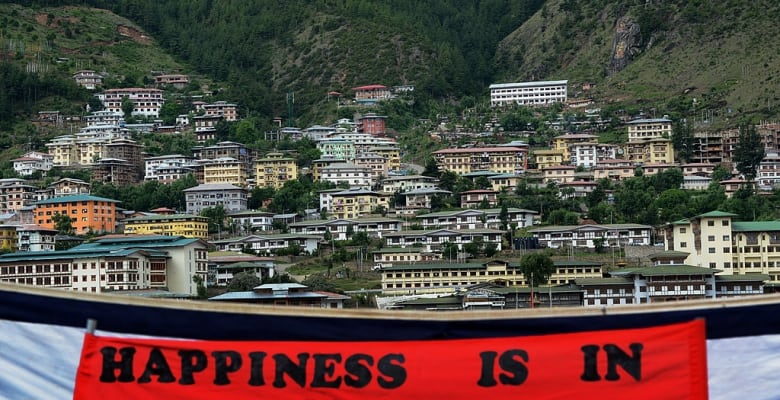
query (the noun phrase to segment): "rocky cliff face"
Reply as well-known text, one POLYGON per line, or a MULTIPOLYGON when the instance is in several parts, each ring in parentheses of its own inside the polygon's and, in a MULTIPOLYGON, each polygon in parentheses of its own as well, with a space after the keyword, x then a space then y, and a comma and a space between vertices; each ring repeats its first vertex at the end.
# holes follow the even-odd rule
POLYGON ((632 60, 637 55, 641 52, 640 43, 640 25, 627 16, 623 16, 617 22, 615 28, 615 34, 610 59, 607 68, 608 75, 612 75, 624 69, 632 60))

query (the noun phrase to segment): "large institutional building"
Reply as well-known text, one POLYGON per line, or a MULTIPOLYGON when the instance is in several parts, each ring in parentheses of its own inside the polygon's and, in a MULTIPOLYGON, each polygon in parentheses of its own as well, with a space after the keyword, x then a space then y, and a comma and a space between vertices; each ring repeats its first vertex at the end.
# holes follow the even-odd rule
POLYGON ((495 84, 490 85, 491 105, 493 107, 510 105, 541 106, 559 102, 564 103, 567 101, 567 80, 562 80, 558 81, 545 81, 495 84))
POLYGON ((780 221, 762 221, 748 222, 734 221, 735 214, 718 211, 712 211, 695 217, 675 222, 666 226, 662 233, 666 249, 687 253, 685 264, 708 268, 722 270, 724 275, 739 275, 766 274, 773 283, 780 282, 780 221))
POLYGON ((192 277, 199 276, 205 283, 207 272, 207 244, 200 239, 166 236, 117 235, 100 238, 65 251, 20 252, 0 255, 0 281, 96 293, 110 291, 157 289, 167 289, 173 293, 192 296, 197 295, 197 286, 192 277))

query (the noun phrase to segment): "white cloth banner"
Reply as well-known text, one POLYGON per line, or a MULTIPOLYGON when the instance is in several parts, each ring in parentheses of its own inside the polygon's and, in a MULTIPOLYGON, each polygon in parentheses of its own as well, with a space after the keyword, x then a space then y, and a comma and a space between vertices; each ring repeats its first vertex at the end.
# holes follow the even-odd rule
MULTIPOLYGON (((53 325, 28 323, 0 320, 0 398, 12 400, 23 399, 72 399, 75 379, 85 329, 53 325)), ((755 400, 768 400, 780 398, 780 380, 776 377, 780 368, 780 335, 766 335, 708 340, 708 367, 710 400, 750 399, 755 400)), ((125 335, 109 332, 97 332, 114 336, 143 337, 139 335, 125 335)))

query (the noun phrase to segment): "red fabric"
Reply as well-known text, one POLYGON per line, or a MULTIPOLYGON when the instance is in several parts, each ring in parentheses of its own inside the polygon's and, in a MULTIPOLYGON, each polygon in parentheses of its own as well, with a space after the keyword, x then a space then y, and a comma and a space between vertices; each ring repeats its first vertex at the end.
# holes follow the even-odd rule
POLYGON ((76 380, 75 399, 167 399, 262 398, 285 399, 485 399, 532 398, 536 400, 553 399, 707 399, 706 345, 704 321, 698 321, 640 329, 584 332, 574 334, 474 339, 381 342, 250 342, 131 339, 86 335, 76 380))

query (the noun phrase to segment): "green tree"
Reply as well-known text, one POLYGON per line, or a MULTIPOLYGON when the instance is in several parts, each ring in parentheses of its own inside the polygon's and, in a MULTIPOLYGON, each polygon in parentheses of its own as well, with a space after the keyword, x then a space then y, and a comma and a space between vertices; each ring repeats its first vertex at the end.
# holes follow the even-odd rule
POLYGON ((250 291, 261 284, 261 279, 257 277, 254 271, 248 270, 234 274, 227 287, 227 292, 246 291, 250 291))
POLYGON ((208 225, 209 233, 221 233, 225 226, 224 224, 226 217, 226 213, 223 205, 219 204, 219 205, 212 207, 205 208, 201 211, 200 215, 208 218, 208 225))
POLYGON ((128 121, 132 118, 132 112, 134 111, 135 107, 135 106, 132 100, 127 96, 123 96, 121 103, 121 108, 123 112, 124 118, 127 122, 128 121))
POLYGON ((55 229, 61 234, 66 235, 74 235, 74 230, 71 217, 66 214, 61 214, 56 211, 52 217, 55 229))
POLYGON ((549 278, 555 271, 554 261, 548 255, 541 253, 530 253, 523 256, 520 262, 520 269, 527 281, 532 283, 533 286, 539 286, 542 284, 547 283, 549 278))
POLYGON ((712 182, 719 182, 725 180, 731 179, 732 175, 730 171, 725 167, 719 164, 714 167, 712 175, 712 182))
POLYGON ((688 162, 692 159, 694 146, 693 128, 691 124, 688 124, 686 120, 679 120, 673 125, 672 134, 672 144, 678 158, 682 162, 688 162))
POLYGON ((737 145, 734 151, 733 159, 736 164, 736 169, 744 176, 747 181, 752 182, 756 176, 758 167, 765 155, 765 150, 761 138, 754 125, 750 124, 743 124, 739 129, 739 137, 737 145))

